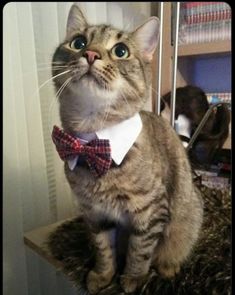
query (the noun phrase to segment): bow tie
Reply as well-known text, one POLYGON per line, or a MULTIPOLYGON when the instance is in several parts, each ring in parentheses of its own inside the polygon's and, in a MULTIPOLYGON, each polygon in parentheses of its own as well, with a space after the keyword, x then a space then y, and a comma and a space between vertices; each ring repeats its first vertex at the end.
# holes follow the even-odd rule
POLYGON ((95 176, 101 176, 107 172, 110 167, 112 162, 111 153, 111 148, 108 140, 102 139, 97 139, 93 140, 84 146, 79 139, 72 136, 56 126, 54 126, 52 133, 52 139, 55 145, 61 159, 64 161, 74 158, 76 156, 84 156, 87 163, 90 169, 95 176))

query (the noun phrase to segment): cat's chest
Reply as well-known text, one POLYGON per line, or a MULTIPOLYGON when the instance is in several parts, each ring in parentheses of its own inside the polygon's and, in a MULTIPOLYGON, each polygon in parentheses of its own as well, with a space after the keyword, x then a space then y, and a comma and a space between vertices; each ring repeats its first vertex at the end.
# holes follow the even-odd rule
POLYGON ((118 168, 105 176, 100 178, 95 178, 91 175, 89 170, 81 168, 72 171, 68 169, 65 169, 66 176, 71 187, 71 188, 77 197, 80 204, 86 209, 91 210, 98 215, 105 216, 121 222, 126 223, 134 207, 138 204, 142 205, 140 200, 133 193, 133 189, 134 189, 130 174, 128 178, 123 172, 122 169, 118 168))
POLYGON ((128 169, 127 167, 115 168, 104 176, 99 178, 94 178, 89 170, 79 168, 74 171, 70 171, 69 169, 65 169, 66 175, 70 185, 80 204, 85 208, 96 214, 104 217, 106 216, 121 223, 128 224, 128 219, 132 219, 134 212, 140 208, 143 208, 150 197, 148 191, 143 195, 139 187, 136 186, 135 182, 136 180, 132 173, 125 173, 128 169))
POLYGON ((94 202, 92 205, 92 208, 91 213, 93 216, 98 221, 100 218, 114 221, 117 223, 119 223, 125 226, 128 226, 130 223, 131 225, 131 217, 129 213, 126 209, 125 211, 123 206, 118 206, 111 203, 113 202, 106 202, 105 205, 98 202, 94 202))

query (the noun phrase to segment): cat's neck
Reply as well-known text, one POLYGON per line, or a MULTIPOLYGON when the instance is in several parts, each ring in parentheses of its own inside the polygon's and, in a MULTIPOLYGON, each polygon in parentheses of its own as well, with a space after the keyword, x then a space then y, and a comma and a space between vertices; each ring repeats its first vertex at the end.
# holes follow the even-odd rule
POLYGON ((114 104, 106 105, 99 104, 99 97, 88 95, 75 95, 67 90, 60 98, 60 114, 62 126, 65 131, 71 133, 78 132, 89 133, 96 132, 103 129, 116 125, 132 117, 141 110, 141 106, 137 103, 131 105, 131 103, 127 104, 123 99, 117 97, 114 104))
POLYGON ((90 114, 84 117, 83 115, 79 115, 79 113, 76 117, 76 120, 71 120, 69 121, 61 115, 61 121, 63 129, 67 132, 74 133, 74 132, 89 133, 94 133, 100 130, 114 126, 130 118, 134 115, 134 113, 128 116, 111 114, 110 112, 107 116, 105 113, 98 113, 94 114, 90 113, 90 114))

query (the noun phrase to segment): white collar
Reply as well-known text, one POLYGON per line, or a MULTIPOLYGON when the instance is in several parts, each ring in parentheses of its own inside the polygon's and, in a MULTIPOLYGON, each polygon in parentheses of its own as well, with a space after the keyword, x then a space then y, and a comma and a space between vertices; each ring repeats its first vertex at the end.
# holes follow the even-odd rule
MULTIPOLYGON (((142 122, 139 113, 134 115, 134 116, 115 125, 98 131, 94 133, 85 134, 77 133, 77 135, 84 144, 98 137, 100 139, 108 139, 110 143, 111 149, 111 155, 114 162, 118 165, 120 165, 125 156, 128 152, 136 140, 142 129, 142 122)), ((68 164, 71 170, 73 170, 77 164, 78 156, 73 159, 68 161, 68 164)))

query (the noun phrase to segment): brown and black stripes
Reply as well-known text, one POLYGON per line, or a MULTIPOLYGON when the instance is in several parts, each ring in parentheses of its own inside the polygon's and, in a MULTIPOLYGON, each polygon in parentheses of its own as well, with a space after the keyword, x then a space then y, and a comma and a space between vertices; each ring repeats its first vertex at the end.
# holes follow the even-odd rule
POLYGON ((118 40, 123 36, 123 32, 118 32, 116 36, 117 41, 118 40))
POLYGON ((170 214, 168 206, 164 198, 160 204, 156 203, 156 200, 150 202, 140 209, 135 212, 135 217, 134 222, 136 223, 132 225, 132 235, 139 237, 141 241, 144 245, 158 240, 162 233, 164 229, 166 224, 170 223, 170 214), (146 216, 149 216, 149 211, 152 212, 148 221, 146 221, 146 216))
POLYGON ((109 271, 113 274, 115 270, 116 266, 115 244, 115 240, 111 238, 112 235, 116 228, 116 224, 114 221, 107 218, 103 218, 99 216, 99 218, 95 217, 92 218, 92 214, 88 213, 87 217, 85 220, 90 233, 91 238, 93 245, 95 249, 96 257, 96 263, 94 268, 94 272, 102 274, 109 271))
POLYGON ((168 216, 158 216, 154 215, 148 225, 145 229, 138 230, 136 229, 132 230, 129 240, 127 258, 126 267, 123 273, 130 273, 140 276, 145 274, 149 268, 152 261, 154 250, 158 244, 158 243, 162 236, 165 224, 167 223, 169 219, 168 216))
POLYGON ((104 75, 108 77, 110 81, 114 80, 117 76, 117 75, 116 71, 115 71, 113 66, 111 64, 107 64, 109 65, 103 67, 102 72, 104 75))
MULTIPOLYGON (((169 214, 167 210, 166 212, 157 214, 155 211, 151 218, 147 224, 147 226, 139 228, 134 226, 133 227, 132 234, 136 236, 143 236, 150 237, 150 234, 157 233, 163 231, 164 227, 165 224, 169 223, 170 219, 170 215, 169 214)), ((137 215, 136 220, 138 217, 137 215)))
POLYGON ((157 240, 163 231, 164 227, 167 223, 168 218, 160 217, 154 217, 149 224, 149 226, 144 230, 133 230, 132 234, 135 236, 139 237, 144 241, 150 241, 157 240))
POLYGON ((83 32, 83 33, 87 38, 89 42, 89 44, 94 43, 106 45, 104 44, 111 38, 115 36, 115 34, 111 26, 107 25, 99 25, 97 26, 90 26, 86 28, 83 32))
POLYGON ((118 194, 116 198, 117 201, 120 202, 124 202, 125 203, 129 201, 130 199, 130 197, 126 194, 118 194))
POLYGON ((170 220, 170 215, 168 207, 168 203, 166 201, 163 197, 159 204, 156 199, 151 201, 141 208, 135 211, 134 222, 136 224, 132 224, 131 232, 129 240, 129 244, 127 258, 125 273, 135 273, 139 275, 144 274, 149 267, 150 266, 153 253, 153 251, 158 244, 159 240, 162 237, 165 226, 170 220), (149 216, 149 209, 152 213, 148 221, 146 220, 146 216, 149 216))
MULTIPOLYGON (((202 220, 202 207, 199 195, 192 195, 193 188, 191 171, 184 148, 173 128, 160 116, 142 110, 145 103, 150 97, 151 75, 151 57, 153 52, 148 52, 157 35, 158 25, 156 19, 152 18, 133 32, 127 32, 116 29, 108 25, 88 25, 81 12, 73 5, 74 12, 79 14, 73 21, 81 20, 81 26, 71 27, 67 31, 74 31, 66 37, 67 46, 60 45, 56 51, 53 58, 55 69, 57 64, 76 66, 76 77, 60 95, 60 110, 61 122, 64 129, 72 133, 76 132, 85 133, 97 132, 101 125, 103 129, 119 123, 139 113, 142 121, 142 129, 134 145, 128 152, 121 164, 117 166, 113 165, 107 174, 98 179, 93 176, 86 167, 76 166, 72 172, 65 163, 65 173, 73 191, 76 195, 89 225, 91 235, 97 253, 95 268, 90 271, 87 277, 87 284, 89 292, 93 294, 97 293, 101 288, 110 283, 115 271, 115 255, 109 235, 117 225, 123 227, 128 233, 128 239, 125 250, 126 261, 124 271, 124 277, 132 279, 121 280, 121 285, 126 293, 134 291, 141 276, 146 276, 153 258, 158 255, 158 265, 159 271, 167 262, 176 261, 179 267, 190 252, 192 247, 192 235, 196 241, 202 220), (87 40, 85 47, 79 50, 70 47, 72 39, 77 34, 84 34, 87 40), (114 47, 117 43, 124 43, 131 53, 120 59, 114 47), (89 50, 101 54, 91 65, 83 56, 83 50, 89 50), (108 114, 106 118, 107 108, 104 106, 109 106, 108 114), (96 79, 100 82, 98 88, 96 79)), ((58 76, 58 81, 64 83, 68 80, 67 75, 58 76)), ((56 83, 56 92, 61 87, 56 83)), ((75 24, 69 20, 68 24, 75 24)))
MULTIPOLYGON (((132 88, 132 92, 133 90, 138 91, 138 81, 136 81, 130 76, 132 75, 129 75, 124 72, 119 71, 121 72, 120 73, 122 76, 127 82, 131 87, 132 88)), ((137 91, 137 95, 141 96, 140 95, 142 94, 138 92, 137 91)), ((131 95, 130 97, 132 97, 131 95)))
POLYGON ((99 27, 95 26, 89 26, 85 28, 84 31, 83 30, 80 34, 84 35, 88 40, 89 43, 93 43, 91 42, 95 40, 93 39, 97 39, 97 37, 100 31, 101 34, 99 27))
POLYGON ((107 85, 113 81, 116 77, 115 72, 113 71, 109 71, 105 68, 99 69, 98 68, 93 71, 100 77, 100 78, 104 80, 104 81, 107 85))
POLYGON ((101 219, 93 221, 88 221, 88 226, 91 232, 95 234, 96 234, 100 233, 104 231, 108 231, 115 228, 116 226, 116 222, 112 220, 106 219, 101 218, 101 219))
POLYGON ((97 273, 104 273, 108 270, 110 270, 114 273, 116 266, 116 260, 114 246, 116 246, 112 243, 110 241, 111 230, 105 230, 107 231, 103 231, 96 233, 91 233, 91 238, 94 248, 95 246, 96 258, 96 263, 94 269, 97 273))

